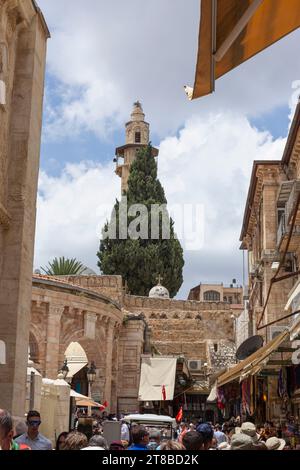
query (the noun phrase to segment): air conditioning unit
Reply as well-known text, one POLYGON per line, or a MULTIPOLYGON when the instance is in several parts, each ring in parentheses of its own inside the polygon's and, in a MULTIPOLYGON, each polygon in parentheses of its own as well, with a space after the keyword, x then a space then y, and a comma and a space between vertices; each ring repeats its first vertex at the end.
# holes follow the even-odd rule
POLYGON ((188 360, 188 367, 191 372, 194 372, 201 371, 201 370, 203 366, 203 361, 201 360, 188 360))

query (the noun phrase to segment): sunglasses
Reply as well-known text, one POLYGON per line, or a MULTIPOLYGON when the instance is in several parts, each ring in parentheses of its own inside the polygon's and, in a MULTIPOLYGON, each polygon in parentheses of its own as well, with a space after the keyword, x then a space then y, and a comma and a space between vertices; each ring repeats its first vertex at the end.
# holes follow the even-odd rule
POLYGON ((27 424, 30 426, 39 426, 41 423, 40 419, 39 421, 27 421, 27 424))

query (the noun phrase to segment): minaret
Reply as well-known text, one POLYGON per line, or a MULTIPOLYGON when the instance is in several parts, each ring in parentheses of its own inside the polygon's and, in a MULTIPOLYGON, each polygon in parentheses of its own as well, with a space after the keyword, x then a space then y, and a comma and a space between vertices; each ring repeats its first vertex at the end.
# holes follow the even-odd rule
MULTIPOLYGON (((136 101, 133 106, 133 110, 131 114, 131 120, 125 124, 126 134, 126 144, 116 148, 116 157, 114 161, 116 161, 116 174, 121 177, 121 193, 123 194, 127 189, 127 184, 129 175, 130 167, 134 160, 137 152, 139 149, 147 146, 149 142, 149 123, 145 122, 145 116, 140 102, 136 101), (124 159, 120 164, 120 158, 124 159)), ((157 148, 152 148, 152 156, 157 157, 159 152, 157 148)))

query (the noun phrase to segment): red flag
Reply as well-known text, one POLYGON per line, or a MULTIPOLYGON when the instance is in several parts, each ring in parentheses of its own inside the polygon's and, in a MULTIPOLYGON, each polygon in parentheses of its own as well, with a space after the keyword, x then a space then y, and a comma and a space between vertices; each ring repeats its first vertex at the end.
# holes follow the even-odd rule
POLYGON ((108 407, 108 403, 106 400, 103 404, 104 408, 108 407))
POLYGON ((175 418, 177 422, 181 422, 183 417, 183 410, 182 406, 181 406, 177 415, 176 414, 176 418, 175 418))
POLYGON ((163 400, 166 400, 166 392, 165 385, 163 385, 162 388, 162 396, 163 400))

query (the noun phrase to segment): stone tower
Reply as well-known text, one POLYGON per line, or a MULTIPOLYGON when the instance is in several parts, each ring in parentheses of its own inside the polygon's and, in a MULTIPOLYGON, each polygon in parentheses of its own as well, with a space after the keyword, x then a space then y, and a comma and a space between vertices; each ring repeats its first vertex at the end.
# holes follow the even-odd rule
MULTIPOLYGON (((116 174, 121 177, 121 189, 122 195, 126 191, 130 168, 135 158, 136 154, 139 149, 147 146, 149 142, 149 123, 145 122, 145 115, 143 112, 142 106, 140 102, 136 101, 133 106, 133 110, 131 114, 131 120, 125 124, 126 134, 126 141, 125 145, 116 148, 116 157, 114 161, 116 161, 116 174), (121 164, 120 161, 121 157, 123 159, 121 164)), ((159 152, 157 148, 152 148, 152 156, 157 157, 159 152)))

